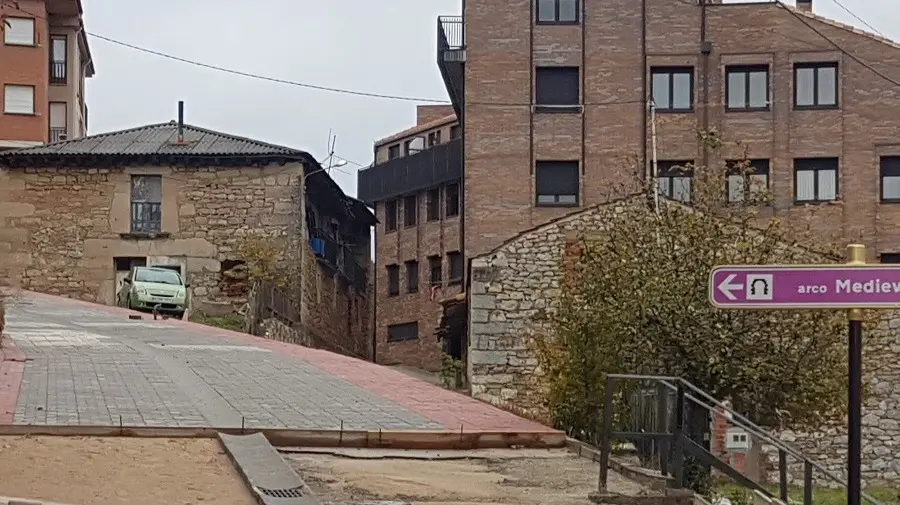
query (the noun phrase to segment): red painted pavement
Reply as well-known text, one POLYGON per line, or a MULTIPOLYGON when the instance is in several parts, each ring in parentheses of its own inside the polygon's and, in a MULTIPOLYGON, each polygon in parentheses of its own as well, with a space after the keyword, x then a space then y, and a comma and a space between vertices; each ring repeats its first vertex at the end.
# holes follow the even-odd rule
MULTIPOLYGON (((476 399, 417 380, 397 371, 365 361, 330 352, 272 340, 247 334, 176 319, 168 319, 159 323, 181 327, 196 332, 266 349, 301 360, 381 397, 385 398, 451 430, 501 432, 557 433, 558 431, 538 423, 522 418, 476 399)), ((25 292, 28 297, 50 302, 74 304, 97 310, 123 315, 140 314, 145 320, 152 319, 152 315, 135 312, 125 308, 103 305, 39 293, 25 292)), ((21 365, 11 405, 13 412, 21 376, 21 365)), ((4 405, 3 389, 0 389, 0 411, 4 405)), ((0 422, 12 422, 4 419, 0 413, 0 422)), ((0 377, 0 388, 4 385, 0 377)))

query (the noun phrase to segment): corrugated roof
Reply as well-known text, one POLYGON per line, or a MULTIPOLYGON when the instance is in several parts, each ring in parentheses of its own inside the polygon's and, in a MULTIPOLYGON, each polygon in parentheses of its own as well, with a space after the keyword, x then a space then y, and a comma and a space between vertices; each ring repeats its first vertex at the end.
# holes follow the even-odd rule
POLYGON ((117 156, 142 155, 218 156, 291 156, 306 157, 310 155, 303 151, 218 132, 185 124, 183 128, 183 143, 178 143, 178 124, 173 121, 106 133, 0 153, 0 159, 28 156, 107 155, 117 156))

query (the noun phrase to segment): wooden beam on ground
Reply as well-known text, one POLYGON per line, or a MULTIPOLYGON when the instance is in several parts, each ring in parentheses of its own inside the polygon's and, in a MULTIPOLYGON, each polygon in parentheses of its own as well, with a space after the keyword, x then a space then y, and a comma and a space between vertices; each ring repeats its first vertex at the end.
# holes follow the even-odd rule
POLYGON ((180 427, 45 425, 0 425, 0 436, 64 436, 89 437, 181 438, 215 438, 218 433, 233 435, 263 433, 272 445, 278 447, 311 447, 382 448, 428 450, 465 450, 499 448, 561 448, 566 446, 566 435, 561 432, 473 432, 370 430, 319 430, 270 428, 262 429, 180 427))

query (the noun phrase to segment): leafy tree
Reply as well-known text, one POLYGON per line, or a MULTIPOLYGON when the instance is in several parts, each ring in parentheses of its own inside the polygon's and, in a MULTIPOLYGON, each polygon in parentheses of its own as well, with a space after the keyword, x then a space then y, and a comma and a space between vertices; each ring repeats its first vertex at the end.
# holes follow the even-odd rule
MULTIPOLYGON (((606 374, 626 373, 680 376, 718 398, 731 400, 735 409, 761 424, 814 425, 844 414, 847 361, 845 345, 846 317, 842 311, 758 310, 748 311, 714 309, 709 300, 709 276, 713 266, 729 264, 785 264, 839 262, 843 260, 827 238, 811 236, 808 218, 794 216, 791 223, 774 216, 774 199, 767 187, 748 185, 740 202, 730 201, 725 189, 728 175, 751 175, 747 160, 727 166, 684 167, 693 173, 690 204, 685 205, 656 196, 657 181, 641 182, 646 196, 631 199, 597 235, 585 238, 576 274, 567 276, 563 297, 557 309, 543 315, 542 331, 534 335, 533 343, 541 364, 546 404, 559 427, 580 438, 597 441, 601 424, 606 374)), ((714 135, 701 137, 714 151, 722 145, 714 135)), ((622 418, 626 395, 618 395, 616 418, 622 418)))

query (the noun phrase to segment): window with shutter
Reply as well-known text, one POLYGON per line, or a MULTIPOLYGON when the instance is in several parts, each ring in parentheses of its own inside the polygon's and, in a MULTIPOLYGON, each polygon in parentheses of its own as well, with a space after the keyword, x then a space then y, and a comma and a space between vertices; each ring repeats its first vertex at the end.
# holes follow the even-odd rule
POLYGON ((34 86, 14 85, 8 84, 4 86, 4 112, 14 114, 34 114, 34 86))
POLYGON ((579 163, 575 161, 537 161, 536 166, 536 205, 541 206, 577 206, 579 191, 579 163))
POLYGON ((4 17, 6 24, 3 28, 4 36, 4 43, 7 45, 12 45, 35 46, 35 22, 33 18, 4 17))

